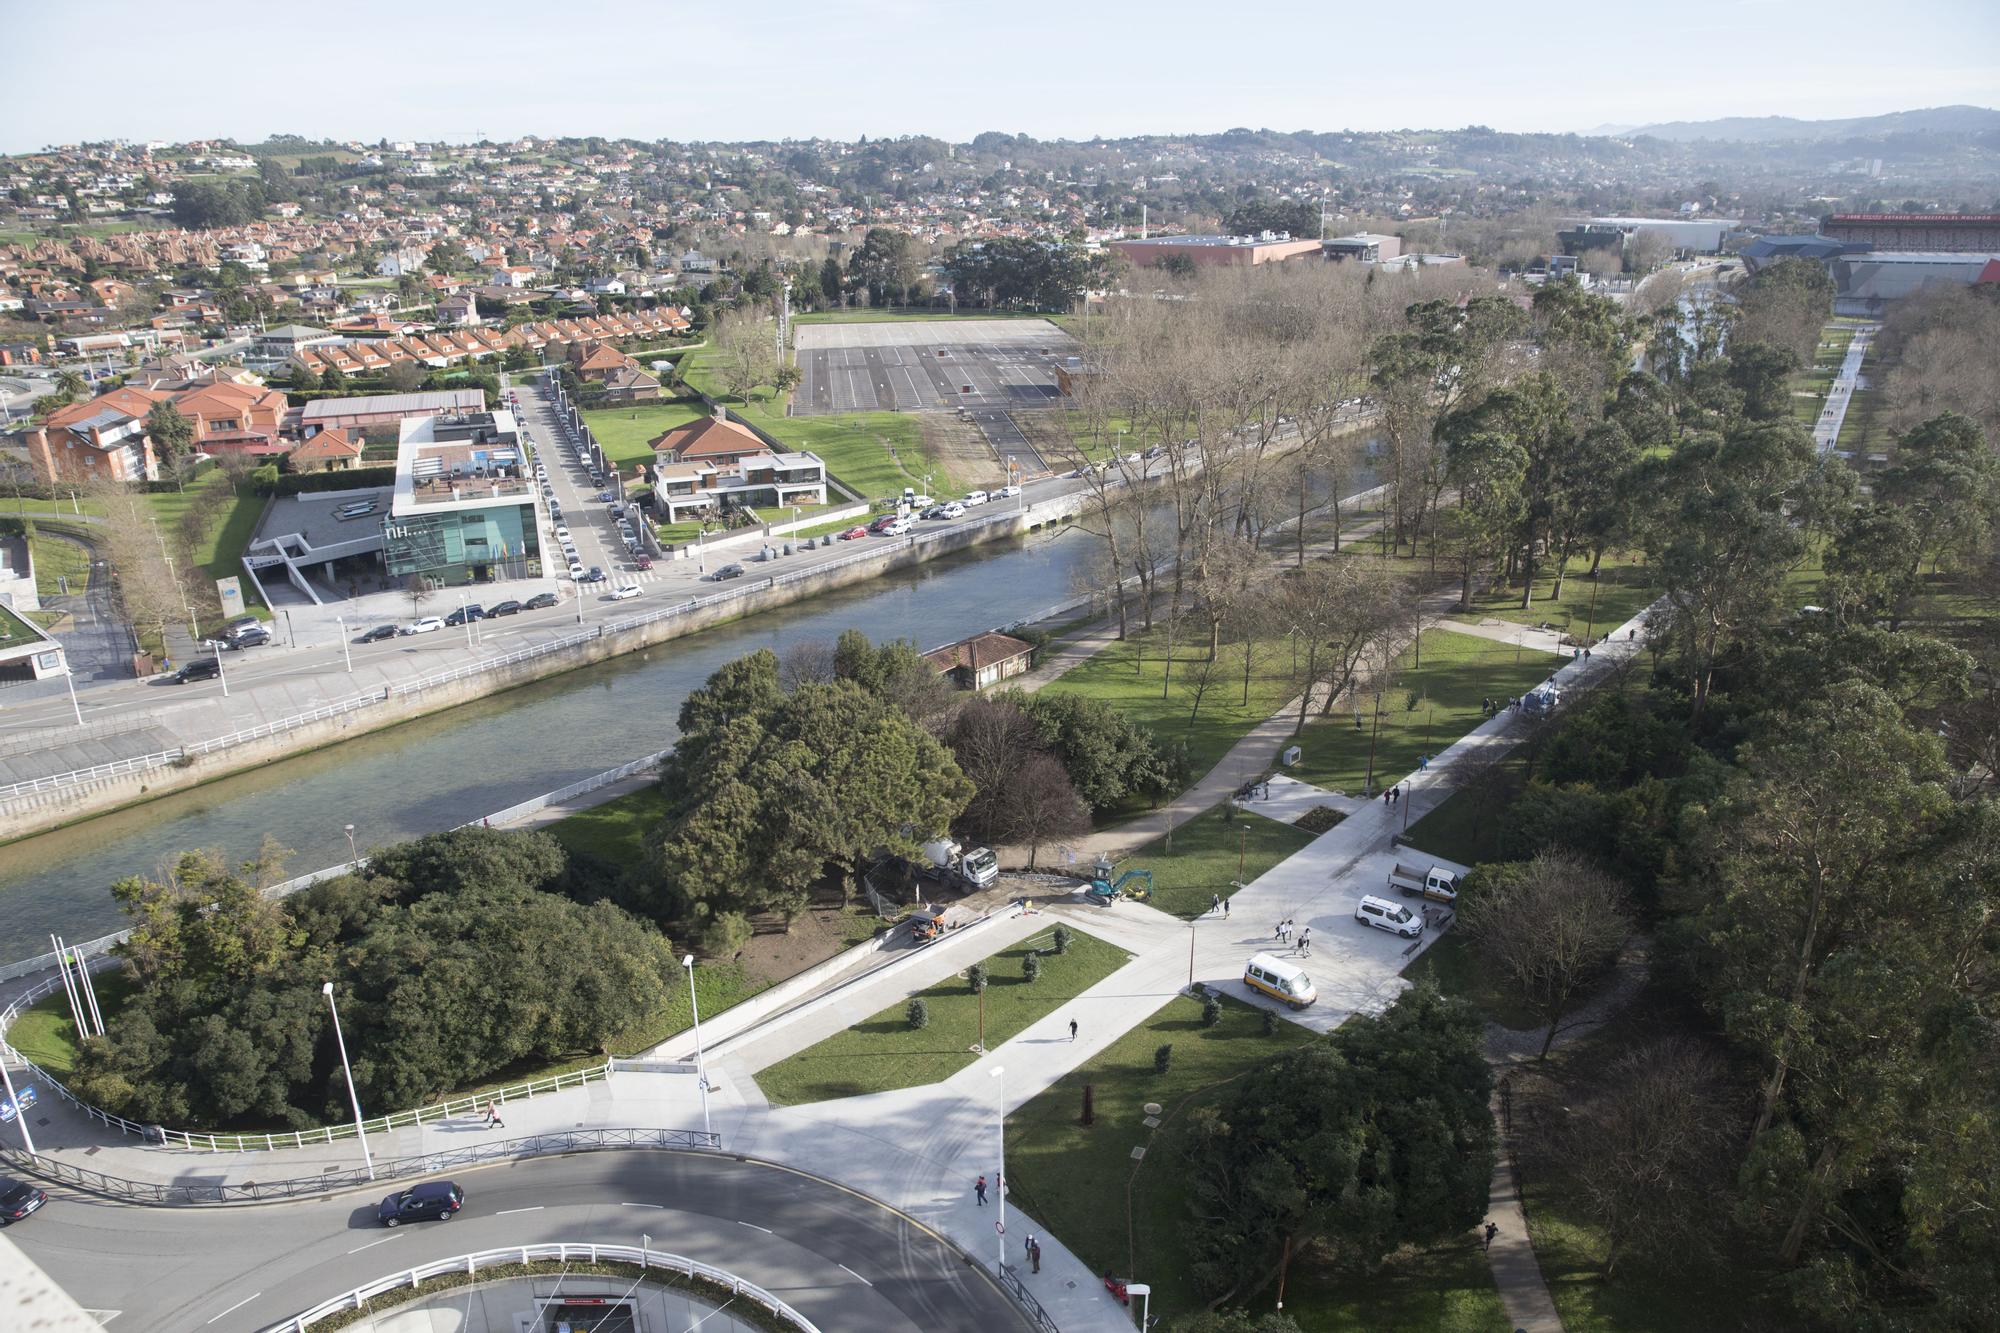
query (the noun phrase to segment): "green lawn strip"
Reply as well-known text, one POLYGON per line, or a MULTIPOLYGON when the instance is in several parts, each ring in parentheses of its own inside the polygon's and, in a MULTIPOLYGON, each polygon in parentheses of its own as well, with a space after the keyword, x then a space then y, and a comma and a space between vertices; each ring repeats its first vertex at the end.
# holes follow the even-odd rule
POLYGON ((87 548, 74 541, 37 531, 29 540, 38 596, 45 597, 63 595, 65 580, 69 594, 81 593, 87 588, 92 570, 91 558, 87 548))
POLYGON ((1450 618, 1468 623, 1494 619, 1536 627, 1546 622, 1559 631, 1582 638, 1586 632, 1599 639, 1641 611, 1660 595, 1657 586, 1638 553, 1606 552, 1595 581, 1588 576, 1589 558, 1572 561, 1558 600, 1552 597, 1555 582, 1553 569, 1537 571, 1534 600, 1526 610, 1520 606, 1521 588, 1497 582, 1474 597, 1471 612, 1453 612, 1450 618))
POLYGON ((657 786, 649 785, 587 809, 574 812, 545 827, 568 851, 585 853, 620 867, 638 863, 645 854, 645 836, 666 813, 666 800, 657 786))
MULTIPOLYGON (((1391 1257, 1378 1272, 1362 1278, 1335 1270, 1323 1250, 1316 1247, 1294 1256, 1286 1288, 1284 1313, 1294 1319, 1305 1333, 1349 1333, 1353 1330, 1422 1330, 1426 1333, 1506 1333, 1510 1326, 1488 1262, 1477 1241, 1470 1235, 1432 1251, 1405 1250, 1391 1257)), ((1275 1297, 1267 1290, 1251 1308, 1261 1314, 1275 1297)))
MULTIPOLYGON (((977 1059, 971 1048, 979 1038, 978 1000, 965 980, 955 975, 919 993, 929 1007, 929 1026, 915 1030, 907 1024, 907 1000, 901 1000, 863 1021, 755 1074, 758 1084, 773 1105, 799 1104, 928 1084, 944 1080, 977 1059)), ((985 998, 985 1033, 990 1050, 1120 968, 1131 957, 1123 950, 1076 930, 1066 954, 1050 953, 1052 928, 985 959, 991 978, 985 998), (1022 975, 1024 957, 1039 951, 1044 969, 1039 979, 1029 983, 1022 975)))
POLYGON ((653 453, 649 442, 666 431, 708 415, 708 409, 698 400, 674 400, 632 404, 588 410, 581 415, 605 453, 615 464, 628 465, 638 462, 652 462, 653 453))
POLYGON ((0 518, 16 516, 29 517, 44 515, 59 517, 74 517, 101 513, 102 507, 97 501, 80 496, 75 497, 65 494, 53 500, 19 496, 0 497, 0 518))
POLYGON ((1373 782, 1375 789, 1416 769, 1420 755, 1435 755, 1482 722, 1481 699, 1518 697, 1546 679, 1562 662, 1554 655, 1443 629, 1431 629, 1422 634, 1421 668, 1411 648, 1397 659, 1391 683, 1382 696, 1378 727, 1372 693, 1324 718, 1313 720, 1296 742, 1304 748, 1301 762, 1288 771, 1294 778, 1330 789, 1359 795, 1370 772, 1371 738, 1373 742, 1373 782), (1363 728, 1354 727, 1354 706, 1362 709, 1363 728), (1413 691, 1419 698, 1414 710, 1406 706, 1413 691))
POLYGON ((1888 452, 1892 443, 1887 429, 1878 423, 1879 390, 1858 388, 1852 394, 1835 445, 1836 450, 1859 455, 1888 452))
POLYGON ((1514 991, 1490 973, 1467 936, 1448 930, 1405 969, 1404 976, 1413 983, 1428 977, 1443 993, 1466 999, 1486 1017, 1508 1028, 1521 1031, 1537 1029, 1542 1025, 1514 991))
POLYGON ((1226 817, 1227 805, 1214 805, 1174 829, 1170 840, 1164 836, 1133 851, 1121 864, 1121 869, 1149 869, 1153 877, 1153 906, 1183 918, 1192 918, 1208 910, 1212 896, 1231 897, 1233 881, 1249 883, 1311 842, 1314 836, 1291 826, 1245 812, 1226 817))
POLYGON ((3 604, 0 604, 0 649, 12 649, 41 641, 30 621, 3 604))
POLYGON ((1290 641, 1281 636, 1258 641, 1253 649, 1248 704, 1243 701, 1242 645, 1225 642, 1214 675, 1196 714, 1188 687, 1205 664, 1208 638, 1198 627, 1183 627, 1175 637, 1173 673, 1163 692, 1167 633, 1162 623, 1150 631, 1136 631, 1124 642, 1113 643, 1046 686, 1049 691, 1087 695, 1107 702, 1150 731, 1161 742, 1186 739, 1193 777, 1205 775, 1247 732, 1296 697, 1290 641))
MULTIPOLYGON (((21 1014, 7 1032, 5 1039, 29 1060, 57 1078, 66 1078, 74 1070, 77 1054, 77 1036, 66 993, 60 988, 21 1014)), ((132 991, 132 982, 122 970, 91 973, 92 986, 97 997, 99 1013, 108 1026, 132 991)))
MULTIPOLYGON (((241 558, 267 502, 264 497, 246 491, 234 494, 194 551, 196 561, 211 580, 242 575, 241 558)), ((202 490, 232 486, 226 474, 218 470, 209 472, 182 491, 154 493, 145 497, 163 531, 178 531, 182 516, 195 504, 202 490)), ((250 580, 243 579, 243 593, 247 606, 263 607, 250 580)))
POLYGON ((1496 780, 1503 785, 1498 795, 1482 804, 1477 791, 1455 791, 1436 808, 1414 821, 1402 835, 1403 842, 1436 857, 1469 866, 1500 859, 1499 833, 1504 825, 1503 813, 1524 781, 1524 764, 1518 753, 1502 761, 1496 780))

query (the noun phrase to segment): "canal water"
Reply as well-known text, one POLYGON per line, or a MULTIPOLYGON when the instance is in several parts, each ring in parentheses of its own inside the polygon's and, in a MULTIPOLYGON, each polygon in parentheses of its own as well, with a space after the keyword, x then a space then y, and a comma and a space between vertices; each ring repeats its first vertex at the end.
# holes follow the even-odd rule
MULTIPOLYGON (((669 746, 681 700, 722 664, 763 647, 782 653, 793 642, 833 639, 851 627, 877 641, 905 638, 926 649, 1036 616, 1088 589, 1089 569, 1101 545, 1084 531, 1064 527, 992 543, 442 712, 0 848, 0 963, 46 951, 52 930, 80 943, 123 927, 108 887, 122 877, 154 873, 185 849, 214 849, 233 862, 253 856, 267 832, 288 850, 287 873, 303 873, 348 859, 347 823, 362 851, 467 822, 669 746)), ((1307 535, 1322 535, 1316 519, 1307 535)))

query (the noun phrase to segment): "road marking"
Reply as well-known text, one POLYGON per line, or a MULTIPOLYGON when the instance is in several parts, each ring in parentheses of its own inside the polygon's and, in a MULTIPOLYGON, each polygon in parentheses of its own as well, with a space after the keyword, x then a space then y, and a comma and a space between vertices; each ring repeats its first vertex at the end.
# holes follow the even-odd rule
POLYGON ((745 1227, 770 1235, 775 1233, 769 1229, 739 1220, 738 1224, 745 1227))
POLYGON ((205 1323, 211 1325, 262 1295, 259 1291, 228 1308, 205 1323))
POLYGON ((839 1267, 848 1272, 864 1285, 872 1288, 873 1284, 850 1268, 844 1264, 840 1264, 839 1267))
POLYGON ((535 1207, 522 1208, 510 1210, 504 1210, 494 1215, 498 1216, 502 1216, 528 1212, 533 1211, 539 1211, 543 1210, 543 1206, 533 1206, 535 1207))
POLYGON ((399 1231, 349 1251, 350 1255, 383 1243, 400 1238, 403 1233, 399 1231))
POLYGON ((621 1206, 664 1210, 666 1206, 654 1203, 632 1202, 622 1202, 621 1206))

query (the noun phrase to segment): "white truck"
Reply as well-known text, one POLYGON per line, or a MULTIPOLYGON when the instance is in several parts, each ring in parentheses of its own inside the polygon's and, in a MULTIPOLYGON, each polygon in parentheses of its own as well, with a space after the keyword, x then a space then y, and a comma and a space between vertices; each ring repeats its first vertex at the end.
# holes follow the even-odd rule
POLYGON ((998 878, 997 856, 987 847, 964 849, 955 841, 948 838, 938 838, 923 845, 924 857, 939 874, 955 878, 970 889, 977 890, 991 886, 998 878))
POLYGON ((1435 864, 1428 867, 1411 866, 1398 862, 1388 874, 1388 885, 1406 896, 1420 895, 1428 899, 1445 903, 1455 902, 1460 883, 1457 873, 1445 867, 1435 864))

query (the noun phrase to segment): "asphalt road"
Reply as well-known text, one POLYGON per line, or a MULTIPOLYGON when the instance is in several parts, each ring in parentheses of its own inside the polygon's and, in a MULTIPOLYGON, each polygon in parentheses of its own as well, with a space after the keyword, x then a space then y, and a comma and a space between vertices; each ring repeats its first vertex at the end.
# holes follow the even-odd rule
POLYGON ((83 1306, 120 1313, 112 1327, 159 1333, 258 1330, 347 1289, 417 1263, 510 1245, 564 1241, 633 1244, 648 1235, 654 1248, 703 1260, 770 1290, 823 1329, 919 1333, 1013 1333, 1029 1324, 981 1270, 923 1228, 864 1197, 783 1168, 702 1154, 632 1151, 530 1161, 454 1174, 466 1194, 466 1207, 455 1220, 384 1229, 375 1220, 375 1208, 390 1187, 327 1199, 241 1207, 138 1207, 53 1189, 46 1207, 7 1233, 83 1306))

